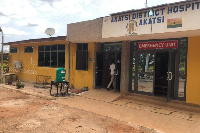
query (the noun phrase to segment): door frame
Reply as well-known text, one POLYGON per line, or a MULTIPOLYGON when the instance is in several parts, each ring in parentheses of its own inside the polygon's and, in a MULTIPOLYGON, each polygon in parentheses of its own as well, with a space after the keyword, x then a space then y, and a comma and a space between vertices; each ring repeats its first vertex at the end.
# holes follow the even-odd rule
POLYGON ((179 88, 175 89, 177 84, 178 84, 177 76, 178 78, 177 68, 178 64, 177 66, 177 51, 169 51, 168 67, 168 78, 167 76, 168 84, 167 96, 167 100, 169 103, 172 99, 176 99, 177 98, 176 95, 176 90, 179 90, 177 89, 179 88), (174 58, 174 62, 173 60, 174 58), (173 57, 174 56, 176 57, 173 57))
MULTIPOLYGON (((108 53, 108 59, 109 57, 109 53, 115 53, 115 65, 116 63, 116 59, 117 53, 122 53, 122 50, 121 49, 115 50, 111 49, 107 51, 107 50, 104 49, 105 45, 114 44, 114 45, 117 44, 118 46, 123 44, 121 43, 123 42, 110 42, 106 43, 96 43, 95 50, 95 61, 94 76, 94 88, 100 88, 105 87, 105 88, 108 86, 104 86, 103 81, 102 79, 102 86, 96 86, 96 80, 97 80, 96 76, 97 68, 96 70, 97 59, 96 57, 97 53, 103 53, 103 66, 105 63, 104 61, 105 57, 105 53, 108 53), (100 50, 96 50, 98 49, 97 46, 98 45, 100 45, 101 49, 100 47, 100 50)), ((102 71, 102 76, 104 73, 104 68, 102 71)), ((121 83, 121 79, 120 77, 120 81, 121 83)), ((115 77, 114 81, 116 79, 115 77)), ((103 76, 102 77, 103 79, 103 76)))
MULTIPOLYGON (((109 54, 110 56, 110 53, 114 54, 114 58, 115 68, 115 73, 114 80, 113 83, 114 81, 114 85, 113 88, 114 86, 114 91, 118 91, 117 88, 116 80, 117 80, 116 70, 117 64, 117 55, 120 54, 120 57, 122 52, 119 50, 114 50, 110 51, 103 52, 108 54, 108 60, 110 60, 109 56, 110 58, 109 54)), ((119 82, 121 82, 121 69, 119 73, 120 73, 120 78, 119 82)), ((120 85, 119 87, 119 92, 120 90, 120 85)), ((110 65, 111 64, 107 65, 110 66, 110 65)), ((110 76, 110 71, 109 74, 110 76)), ((110 82, 110 77, 109 80, 110 82)), ((121 57, 120 58, 121 60, 121 57)))
POLYGON ((114 84, 114 91, 120 91, 120 84, 121 84, 121 56, 122 54, 121 53, 123 53, 121 51, 117 51, 115 52, 115 77, 114 77, 114 82, 116 83, 114 84), (117 72, 117 61, 118 59, 117 59, 118 54, 120 54, 120 71, 118 71, 118 73, 116 73, 117 72), (119 89, 117 88, 117 79, 118 77, 117 76, 120 76, 119 78, 120 78, 119 80, 120 83, 119 83, 119 89), (119 74, 117 75, 117 74, 119 74))
MULTIPOLYGON (((186 91, 187 77, 187 63, 188 59, 187 61, 188 53, 188 38, 180 38, 179 37, 178 42, 179 40, 178 45, 180 45, 180 43, 182 40, 186 40, 185 41, 187 45, 186 46, 186 58, 185 65, 186 63, 185 70, 185 75, 184 90, 184 97, 180 97, 178 96, 179 92, 178 93, 179 89, 179 83, 175 84, 177 85, 174 87, 178 89, 175 89, 175 95, 176 99, 182 101, 186 101, 186 91)), ((177 73, 178 74, 176 78, 177 82, 179 82, 179 75, 180 77, 179 72, 179 64, 178 64, 176 69, 177 73)), ((180 57, 179 59, 180 55, 180 47, 178 47, 177 52, 177 59, 178 57, 177 62, 180 62, 180 57)))
MULTIPOLYGON (((174 93, 174 99, 181 100, 185 101, 186 97, 186 82, 185 80, 184 91, 184 97, 178 97, 179 81, 179 68, 180 52, 180 47, 179 49, 180 42, 181 40, 186 39, 187 47, 188 45, 188 39, 186 38, 177 38, 179 39, 173 38, 174 39, 156 40, 149 40, 141 41, 137 41, 131 44, 133 45, 135 43, 136 43, 135 60, 135 70, 134 85, 134 89, 133 91, 132 86, 129 90, 129 92, 140 94, 150 95, 154 95, 153 94, 145 92, 139 92, 138 89, 138 54, 141 53, 148 53, 165 52, 176 52, 175 63, 175 70, 174 93), (155 49, 141 50, 137 49, 138 43, 139 42, 146 42, 163 41, 169 41, 172 40, 177 40, 178 42, 178 48, 170 49, 155 49)), ((186 81, 187 79, 187 70, 186 72, 186 81)), ((155 77, 155 71, 154 73, 154 79, 155 77)), ((154 80, 154 85, 155 85, 155 78, 154 80)), ((131 56, 133 59, 133 54, 131 56)), ((186 65, 187 63, 187 58, 186 60, 186 65)), ((187 64, 186 66, 186 71, 187 69, 187 64)), ((130 76, 130 78, 132 74, 131 72, 130 76)), ((132 66, 133 68, 133 64, 132 62, 132 66)), ((133 48, 133 47, 130 48, 134 49, 133 48)), ((153 90, 155 87, 155 86, 152 87, 154 87, 153 90)), ((155 70, 155 67, 154 68, 155 70)))
POLYGON ((135 68, 136 73, 135 74, 134 85, 135 89, 133 91, 134 93, 148 95, 153 96, 154 94, 155 80, 155 60, 154 63, 153 80, 153 89, 152 93, 150 92, 148 92, 138 91, 138 75, 139 71, 138 73, 139 61, 139 54, 144 53, 145 54, 149 53, 154 55, 154 59, 155 57, 156 52, 152 50, 143 50, 145 51, 138 50, 136 53, 135 68))
MULTIPOLYGON (((103 64, 101 65, 104 65, 103 61, 104 57, 104 53, 102 52, 96 52, 95 57, 96 55, 95 68, 95 88, 98 89, 96 88, 101 88, 103 84, 103 80, 101 81, 101 85, 96 86, 98 85, 96 84, 97 82, 98 76, 97 78, 98 75, 98 70, 99 72, 98 67, 98 65, 97 67, 98 63, 97 56, 101 54, 102 56, 102 62, 103 64)), ((102 78, 103 76, 103 67, 101 71, 102 73, 102 78)))

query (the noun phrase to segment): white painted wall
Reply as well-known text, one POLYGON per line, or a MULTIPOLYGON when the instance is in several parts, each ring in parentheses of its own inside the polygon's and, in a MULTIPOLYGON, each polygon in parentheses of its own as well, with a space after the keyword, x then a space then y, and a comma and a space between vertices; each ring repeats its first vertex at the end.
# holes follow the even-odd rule
POLYGON ((137 23, 137 27, 133 27, 135 28, 135 35, 150 34, 159 33, 174 32, 181 31, 196 30, 200 29, 200 2, 198 1, 192 1, 194 2, 181 3, 173 5, 168 5, 161 7, 155 7, 150 10, 154 10, 154 15, 150 17, 147 15, 150 13, 148 13, 150 9, 146 9, 139 11, 123 14, 112 16, 104 17, 103 19, 102 38, 118 37, 125 36, 129 36, 128 33, 126 26, 130 21, 131 20, 133 20, 137 23), (172 28, 167 28, 167 20, 170 19, 174 19, 177 18, 181 18, 182 20, 182 27, 172 28), (149 20, 151 18, 156 18, 154 17, 159 18, 157 17, 163 18, 164 16, 164 21, 160 23, 150 24, 139 25, 141 20, 143 21, 145 19, 149 20), (142 14, 140 18, 136 18, 132 19, 133 13, 137 14, 138 13, 142 14), (121 17, 121 21, 113 22, 111 22, 116 16, 118 21, 121 17), (130 19, 126 20, 125 19, 125 15, 127 19, 130 14, 130 19), (147 11, 146 16, 145 18, 145 12, 147 11), (172 13, 171 11, 170 9, 172 9, 172 13), (151 31, 151 27, 152 25, 152 29, 151 31))

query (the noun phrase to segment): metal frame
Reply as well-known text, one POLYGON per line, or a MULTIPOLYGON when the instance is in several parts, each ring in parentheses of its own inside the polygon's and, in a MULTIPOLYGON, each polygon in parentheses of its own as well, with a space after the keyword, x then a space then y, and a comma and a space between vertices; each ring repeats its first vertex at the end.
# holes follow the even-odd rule
POLYGON ((59 95, 58 88, 59 90, 59 83, 60 85, 60 94, 63 95, 69 95, 68 90, 69 86, 69 82, 67 81, 58 82, 56 81, 51 81, 51 82, 50 86, 51 85, 50 90, 50 94, 51 96, 55 96, 58 97, 59 95), (56 94, 52 94, 52 88, 53 90, 52 86, 55 85, 57 90, 57 93, 56 94), (66 89, 66 93, 65 90, 64 89, 66 89))
POLYGON ((34 52, 34 46, 24 46, 24 53, 32 53, 34 52), (26 52, 26 48, 28 47, 31 47, 33 50, 32 52, 28 51, 29 52, 26 52))
MULTIPOLYGON (((123 51, 121 50, 114 50, 104 51, 104 48, 105 44, 114 44, 118 43, 118 44, 122 45, 122 42, 120 41, 118 42, 108 42, 100 43, 96 43, 96 45, 101 45, 101 51, 96 51, 96 48, 95 51, 95 61, 96 59, 96 54, 98 53, 102 53, 103 55, 103 60, 105 57, 105 52, 106 54, 107 52, 109 57, 109 53, 111 53, 111 52, 115 53, 115 60, 117 57, 116 58, 117 54, 117 53, 121 53, 123 51)), ((100 88, 104 85, 103 84, 102 82, 102 86, 96 86, 95 81, 94 84, 95 88, 100 88)), ((95 64, 95 75, 97 71, 96 68, 96 62, 95 64)), ((102 75, 104 72, 104 70, 102 70, 102 75)), ((96 82, 96 75, 94 77, 96 82)), ((103 63, 104 65, 104 62, 103 63)), ((103 80, 102 81, 103 83, 103 80)))
POLYGON ((18 51, 18 47, 10 47, 10 53, 17 53, 18 51), (12 49, 15 48, 16 50, 16 52, 12 52, 11 49, 12 49))
POLYGON ((89 64, 88 60, 89 62, 88 58, 89 56, 88 55, 89 47, 89 43, 77 43, 76 46, 77 44, 76 53, 76 60, 75 69, 79 71, 88 71, 88 62, 89 64), (82 60, 81 62, 81 67, 79 68, 78 64, 80 64, 80 62, 78 62, 79 60, 78 59, 82 56, 78 55, 78 53, 80 53, 86 55, 86 56, 85 60, 82 60), (86 67, 84 70, 82 62, 85 61, 86 62, 86 66, 84 67, 86 67), (82 49, 78 49, 79 45, 81 48, 82 49), (83 47, 86 46, 88 47, 83 47))
MULTIPOLYGON (((146 42, 161 41, 178 40, 178 48, 176 49, 156 49, 140 50, 136 49, 135 54, 135 69, 134 86, 134 90, 132 89, 132 85, 130 85, 129 92, 140 94, 150 95, 154 95, 155 83, 155 69, 154 71, 153 86, 153 93, 146 92, 142 92, 138 91, 138 59, 139 59, 138 55, 141 53, 154 53, 156 59, 156 52, 169 52, 173 51, 176 52, 175 63, 175 74, 174 89, 175 93, 174 95, 174 99, 185 101, 186 99, 186 90, 187 72, 187 64, 186 67, 186 72, 185 70, 186 77, 184 85, 184 97, 178 97, 179 81, 179 69, 180 53, 180 49, 179 44, 180 46, 180 40, 186 39, 187 47, 188 49, 188 38, 171 38, 169 39, 162 39, 146 40, 138 41, 131 42, 131 48, 133 51, 133 46, 134 42, 136 42, 136 47, 138 46, 138 42, 146 42)), ((132 59, 133 59, 133 53, 131 50, 131 62, 133 62, 132 59)), ((187 54, 188 50, 187 49, 186 56, 186 65, 187 63, 187 54)), ((133 75, 132 71, 130 74, 131 79, 132 81, 132 73, 133 75)), ((133 63, 131 65, 131 67, 133 67, 133 63)), ((154 65, 155 66, 155 63, 154 61, 154 65)), ((129 83, 132 84, 132 82, 129 83)))
MULTIPOLYGON (((45 66, 43 65, 41 66, 38 64, 37 63, 38 67, 52 67, 52 68, 61 67, 59 66, 58 65, 58 53, 61 52, 65 52, 66 55, 66 49, 65 51, 66 47, 66 45, 64 44, 53 44, 57 46, 57 50, 51 50, 51 46, 54 46, 52 45, 39 45, 38 48, 38 62, 39 60, 39 53, 44 53, 44 62, 45 60, 45 53, 48 52, 50 53, 50 61, 51 59, 51 53, 56 52, 57 54, 57 66, 53 67, 51 66, 51 61, 49 66, 45 66), (64 45, 65 47, 65 48, 64 50, 58 50, 58 45, 64 45), (39 51, 39 47, 42 46, 44 46, 44 51, 39 51), (49 51, 45 51, 45 47, 47 46, 50 46, 50 50, 49 51)), ((66 66, 62 67, 65 68, 65 67, 66 66)))
MULTIPOLYGON (((120 52, 120 50, 116 50, 115 55, 115 70, 116 72, 117 62, 117 56, 119 53, 121 57, 122 53, 122 49, 120 52)), ((119 85, 119 90, 117 90, 117 82, 116 84, 117 78, 117 74, 115 74, 114 81, 115 82, 114 87, 114 91, 120 91, 120 87, 119 85)), ((121 84, 121 64, 120 66, 120 73, 119 71, 120 75, 120 82, 119 80, 120 83, 118 84, 121 84)), ((121 58, 120 56, 120 63, 122 59, 121 58)))
MULTIPOLYGON (((96 76, 93 76, 94 81, 93 79, 93 85, 95 89, 98 89, 102 87, 103 83, 103 79, 101 85, 101 86, 97 86, 96 83, 97 77, 96 73, 97 75, 97 68, 98 70, 97 65, 97 53, 101 53, 104 57, 103 53, 103 49, 104 45, 103 43, 95 43, 94 59, 94 66, 95 66, 93 70, 94 70, 94 73, 92 73, 96 76), (100 46, 100 51, 97 51, 97 50, 100 46)), ((103 69, 102 71, 102 76, 103 74, 103 69)), ((103 64, 104 66, 104 61, 103 64)))
POLYGON ((135 89, 132 91, 135 93, 148 95, 153 96, 154 94, 155 80, 155 61, 154 64, 153 81, 153 92, 152 93, 150 92, 138 91, 138 72, 139 74, 138 69, 139 63, 138 65, 139 61, 138 62, 139 56, 138 58, 139 54, 143 53, 147 54, 148 53, 153 53, 155 57, 155 52, 153 51, 141 51, 137 50, 136 55, 135 70, 136 70, 134 82, 135 82, 134 85, 135 89))
MULTIPOLYGON (((184 90, 184 97, 178 97, 178 95, 179 83, 176 84, 178 85, 174 86, 178 88, 178 90, 177 88, 175 94, 176 92, 176 97, 177 99, 182 101, 186 101, 186 91, 187 77, 187 65, 186 66, 185 71, 185 75, 184 90)), ((186 41, 186 45, 187 43, 186 48, 187 46, 186 51, 186 65, 187 63, 188 51, 188 38, 179 38, 178 42, 179 41, 180 44, 181 39, 182 40, 185 39, 186 41)), ((178 57, 177 62, 179 63, 180 61, 180 47, 178 47, 177 55, 177 59, 178 57)), ((179 64, 178 65, 176 68, 178 76, 176 78, 177 82, 179 82, 179 64)), ((177 45, 179 46, 181 44, 177 45)))
MULTIPOLYGON (((101 85, 96 85, 97 75, 99 74, 97 74, 99 70, 97 66, 97 61, 98 63, 97 58, 97 54, 102 54, 102 55, 104 59, 104 53, 102 52, 95 52, 95 58, 96 62, 95 60, 94 74, 95 75, 94 78, 94 82, 95 88, 101 88, 103 84, 103 67, 101 71, 102 71, 102 80, 101 85)), ((101 65, 104 65, 104 61, 103 64, 101 65)), ((103 60, 103 59, 102 58, 102 60, 103 60)))

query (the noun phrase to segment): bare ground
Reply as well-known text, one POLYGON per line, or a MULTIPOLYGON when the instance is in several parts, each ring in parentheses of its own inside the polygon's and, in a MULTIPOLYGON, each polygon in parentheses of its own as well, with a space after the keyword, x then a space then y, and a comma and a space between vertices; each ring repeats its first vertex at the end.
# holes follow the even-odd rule
POLYGON ((37 98, 39 97, 29 95, 13 90, 6 89, 4 88, 0 88, 0 133, 11 133, 15 132, 16 133, 41 133, 45 132, 52 133, 56 132, 57 133, 74 133, 76 132, 85 133, 131 133, 156 132, 145 128, 146 127, 141 127, 133 126, 128 123, 103 116, 90 112, 74 108, 64 105, 58 103, 54 103, 53 101, 42 98, 37 98))

